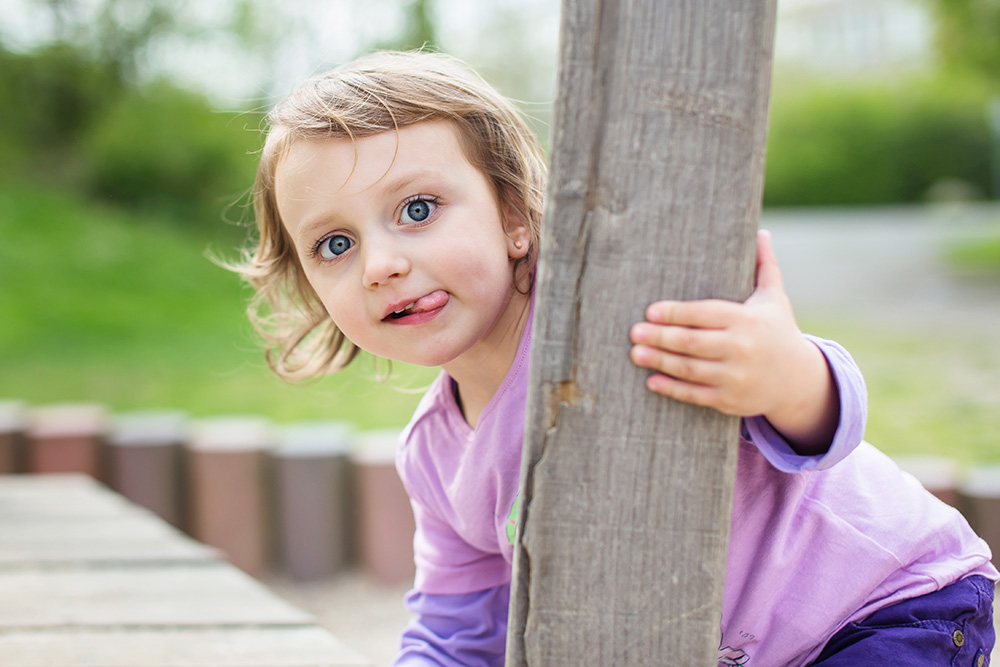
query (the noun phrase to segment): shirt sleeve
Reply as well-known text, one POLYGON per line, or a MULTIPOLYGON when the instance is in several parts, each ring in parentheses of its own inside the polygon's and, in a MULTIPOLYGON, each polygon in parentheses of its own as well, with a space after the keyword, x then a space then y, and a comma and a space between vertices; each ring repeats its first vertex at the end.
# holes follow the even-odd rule
POLYGON ((424 593, 441 594, 455 594, 486 589, 510 582, 511 567, 499 553, 488 553, 480 550, 467 543, 455 530, 449 522, 441 518, 415 498, 411 498, 416 527, 414 539, 414 558, 416 571, 414 588, 424 593))
POLYGON ((500 553, 485 551, 469 543, 460 532, 466 508, 454 506, 448 498, 438 473, 429 457, 414 454, 413 444, 434 437, 430 432, 414 433, 413 422, 403 433, 396 457, 397 472, 410 501, 415 524, 413 547, 415 570, 414 589, 428 594, 461 594, 484 590, 510 581, 511 568, 500 553))
POLYGON ((402 634, 400 650, 393 662, 393 667, 413 667, 431 665, 447 667, 502 667, 504 660, 510 588, 508 583, 497 587, 473 593, 440 595, 421 593, 415 590, 408 594, 405 601, 407 608, 415 615, 402 634))
POLYGON ((762 416, 746 418, 741 423, 741 437, 755 445, 769 462, 777 469, 783 472, 796 472, 830 468, 845 458, 862 442, 867 418, 867 391, 861 371, 849 353, 837 343, 810 335, 804 336, 818 347, 826 359, 838 391, 840 408, 838 426, 829 448, 823 455, 801 456, 795 452, 784 437, 762 416))

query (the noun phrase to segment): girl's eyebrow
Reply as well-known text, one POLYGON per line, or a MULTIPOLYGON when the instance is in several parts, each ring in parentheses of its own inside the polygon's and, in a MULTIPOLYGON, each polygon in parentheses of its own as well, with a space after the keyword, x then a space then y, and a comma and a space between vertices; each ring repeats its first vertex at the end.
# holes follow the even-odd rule
POLYGON ((427 179, 432 180, 440 179, 443 175, 443 172, 430 168, 419 168, 393 176, 390 180, 380 181, 375 184, 379 189, 380 193, 387 194, 412 187, 414 183, 427 179))
POLYGON ((340 217, 337 213, 329 212, 321 215, 310 221, 297 229, 294 238, 295 244, 305 247, 311 247, 319 230, 337 223, 340 217))

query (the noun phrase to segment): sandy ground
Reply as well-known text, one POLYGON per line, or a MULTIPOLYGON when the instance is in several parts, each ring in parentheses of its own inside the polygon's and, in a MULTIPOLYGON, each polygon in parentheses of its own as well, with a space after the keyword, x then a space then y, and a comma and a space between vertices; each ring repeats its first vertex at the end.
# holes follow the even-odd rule
POLYGON ((798 315, 826 314, 882 324, 921 326, 994 334, 1000 325, 1000 282, 963 280, 949 271, 944 262, 945 249, 952 240, 975 239, 996 229, 1000 219, 1000 204, 984 204, 972 206, 900 207, 873 209, 839 209, 766 211, 760 225, 772 230, 775 251, 783 273, 785 287, 798 315))
POLYGON ((350 570, 330 578, 308 584, 296 583, 289 580, 275 577, 264 581, 273 592, 295 605, 313 614, 317 624, 329 630, 340 640, 371 660, 376 667, 384 667, 389 665, 398 647, 399 636, 411 616, 403 606, 403 597, 410 587, 409 583, 390 585, 379 583, 357 570, 350 570))
MULTIPOLYGON (((770 227, 788 291, 797 312, 835 310, 853 316, 919 322, 923 327, 932 322, 993 335, 1000 327, 1000 284, 977 286, 949 277, 940 263, 940 248, 948 239, 977 233, 983 225, 1000 220, 1000 206, 984 206, 967 209, 884 209, 868 211, 783 212, 766 214, 761 226, 770 227)), ((276 578, 265 581, 277 594, 315 615, 318 623, 381 667, 389 664, 395 652, 399 634, 410 617, 401 603, 409 584, 386 587, 353 570, 321 582, 303 585, 276 578)), ((1000 651, 994 651, 993 660, 1000 660, 1000 651)))

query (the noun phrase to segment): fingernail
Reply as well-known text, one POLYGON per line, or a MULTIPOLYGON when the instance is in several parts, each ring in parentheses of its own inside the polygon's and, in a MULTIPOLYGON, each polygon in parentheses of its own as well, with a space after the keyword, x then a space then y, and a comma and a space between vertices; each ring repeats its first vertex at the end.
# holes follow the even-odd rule
POLYGON ((666 305, 660 303, 650 305, 647 309, 647 319, 657 321, 663 319, 666 314, 666 305))

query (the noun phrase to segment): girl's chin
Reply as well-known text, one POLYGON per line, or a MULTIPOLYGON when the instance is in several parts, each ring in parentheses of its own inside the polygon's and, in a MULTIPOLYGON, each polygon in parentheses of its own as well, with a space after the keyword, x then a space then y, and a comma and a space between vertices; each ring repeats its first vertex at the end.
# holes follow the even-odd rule
POLYGON ((422 355, 406 354, 380 353, 378 351, 365 349, 364 351, 373 356, 394 363, 398 363, 429 368, 439 368, 454 360, 454 356, 446 354, 426 354, 422 355))

